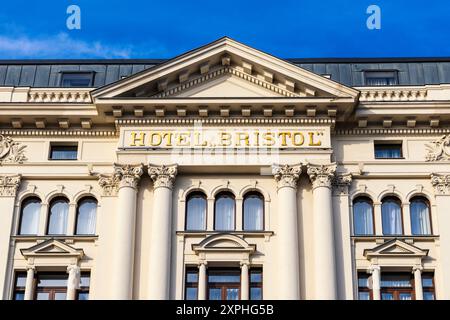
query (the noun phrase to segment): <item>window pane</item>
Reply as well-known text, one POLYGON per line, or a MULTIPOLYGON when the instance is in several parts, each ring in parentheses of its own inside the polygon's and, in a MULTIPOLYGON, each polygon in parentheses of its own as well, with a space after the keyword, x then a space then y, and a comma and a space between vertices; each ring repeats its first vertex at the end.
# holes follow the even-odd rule
POLYGON ((221 294, 221 289, 219 288, 210 288, 209 291, 209 300, 220 300, 222 299, 221 294))
POLYGON ((37 292, 37 296, 36 299, 39 300, 49 300, 50 298, 50 294, 47 292, 37 292))
POLYGON ((189 283, 197 283, 198 281, 198 273, 190 272, 188 272, 186 276, 186 281, 189 283))
POLYGON ((76 234, 87 234, 91 235, 95 234, 96 221, 97 201, 94 199, 86 199, 81 201, 78 207, 76 234))
POLYGON ((207 203, 206 198, 202 195, 193 195, 189 197, 187 204, 186 229, 189 230, 206 230, 206 215, 207 203))
POLYGON ((39 199, 33 199, 28 199, 24 201, 22 208, 21 218, 20 235, 35 235, 38 233, 39 219, 41 207, 41 203, 39 199))
POLYGON ((250 288, 250 300, 262 300, 262 289, 260 288, 250 288))
POLYGON ((423 296, 424 300, 435 300, 434 293, 432 292, 423 292, 423 296))
POLYGON ((16 277, 16 287, 25 287, 26 285, 26 274, 17 274, 16 277))
POLYGON ((52 146, 51 149, 50 159, 53 160, 77 160, 77 146, 75 145, 73 146, 52 146))
POLYGON ((394 300, 393 294, 391 293, 381 293, 381 299, 384 300, 394 300))
POLYGON ((248 195, 244 200, 244 230, 264 230, 263 224, 264 206, 264 202, 261 196, 257 195, 248 195))
POLYGON ((365 74, 365 84, 369 86, 381 86, 394 85, 398 84, 397 75, 398 74, 394 71, 366 71, 365 74))
POLYGON ((52 202, 50 209, 49 221, 48 228, 48 234, 55 235, 61 235, 66 234, 67 228, 67 221, 69 206, 67 201, 63 199, 59 199, 52 202))
POLYGON ((66 300, 66 293, 64 292, 55 292, 54 299, 55 300, 66 300))
POLYGON ((358 278, 358 287, 363 288, 368 288, 369 286, 369 281, 368 277, 363 277, 365 278, 358 278))
POLYGON ((404 288, 411 287, 411 276, 409 275, 382 275, 381 280, 381 287, 391 287, 404 288))
POLYGON ((39 274, 37 287, 39 288, 50 287, 67 287, 67 278, 68 276, 64 274, 58 275, 54 274, 56 275, 40 275, 39 274))
POLYGON ((251 272, 250 277, 250 282, 253 283, 261 283, 262 281, 262 273, 260 272, 251 272))
POLYGON ((354 216, 354 231, 355 235, 371 235, 374 233, 373 226, 373 209, 372 204, 367 201, 363 200, 357 200, 354 204, 353 208, 354 216))
POLYGON ((211 283, 240 283, 240 277, 239 273, 238 275, 223 274, 225 275, 209 275, 208 280, 211 283))
POLYGON ((230 230, 234 230, 235 208, 235 200, 231 195, 227 194, 223 194, 218 196, 215 203, 215 230, 224 230, 222 231, 230 230))
POLYGON ((401 208, 399 204, 396 200, 391 199, 383 200, 382 207, 382 226, 384 235, 401 235, 403 232, 402 227, 402 223, 401 208))
POLYGON ((412 295, 409 293, 400 293, 399 296, 399 300, 412 300, 412 295))
POLYGON ((361 300, 370 300, 370 293, 368 292, 359 292, 358 295, 358 299, 361 300))
POLYGON ((422 278, 422 286, 425 288, 433 287, 433 279, 431 278, 422 278))
POLYGON ((92 78, 93 74, 91 73, 63 73, 62 76, 61 81, 61 85, 64 87, 87 87, 91 86, 92 78))
POLYGON ((16 292, 14 296, 14 300, 24 300, 24 292, 16 292))
POLYGON ((400 158, 402 157, 402 149, 401 144, 376 144, 375 147, 375 158, 379 159, 379 158, 383 159, 400 158))
POLYGON ((87 292, 79 292, 78 295, 78 300, 89 300, 89 293, 87 292))
POLYGON ((198 297, 197 288, 187 287, 186 290, 186 295, 185 299, 188 300, 197 300, 198 297))
POLYGON ((90 275, 81 275, 80 278, 80 287, 88 287, 86 288, 90 287, 90 275))
POLYGON ((419 199, 412 201, 410 206, 411 222, 412 234, 417 235, 427 235, 431 234, 431 225, 430 218, 429 207, 426 201, 419 199))
POLYGON ((226 300, 239 300, 239 289, 235 288, 227 288, 226 291, 226 300))

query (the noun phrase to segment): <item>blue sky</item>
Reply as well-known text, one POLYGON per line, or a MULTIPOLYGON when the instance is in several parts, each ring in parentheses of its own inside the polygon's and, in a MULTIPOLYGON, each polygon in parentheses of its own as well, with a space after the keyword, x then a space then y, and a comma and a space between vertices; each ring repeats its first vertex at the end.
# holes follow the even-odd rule
POLYGON ((169 58, 212 41, 225 35, 282 58, 323 57, 387 57, 450 56, 450 1, 446 0, 299 0, 270 1, 230 0, 223 1, 213 0, 156 1, 146 0, 38 0, 3 0, 0 9, 0 59, 41 58, 169 58), (81 8, 81 30, 69 30, 66 26, 66 8, 74 3, 81 8), (366 10, 371 3, 381 7, 381 30, 369 30, 366 26, 367 15, 366 10))

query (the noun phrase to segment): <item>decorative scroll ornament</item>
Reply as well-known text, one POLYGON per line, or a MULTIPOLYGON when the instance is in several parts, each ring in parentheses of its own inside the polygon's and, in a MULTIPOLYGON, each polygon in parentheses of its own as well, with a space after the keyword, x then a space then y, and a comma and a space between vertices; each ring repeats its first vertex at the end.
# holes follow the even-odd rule
POLYGON ((15 175, 13 176, 0 176, 0 196, 7 196, 5 197, 11 196, 15 196, 21 181, 21 175, 15 175))
POLYGON ((434 174, 431 174, 431 183, 434 188, 436 196, 437 195, 449 195, 450 193, 450 175, 446 175, 436 174, 432 173, 434 174))
POLYGON ((287 187, 296 188, 299 177, 302 172, 301 165, 272 165, 272 172, 278 184, 278 188, 287 187))
POLYGON ((331 188, 331 185, 334 178, 337 165, 335 163, 326 165, 321 165, 307 164, 307 172, 313 184, 313 188, 322 187, 326 187, 331 188))
POLYGON ((444 135, 437 140, 430 143, 426 145, 427 151, 428 149, 428 153, 426 156, 426 161, 441 161, 450 160, 450 135, 444 135))
POLYGON ((164 187, 172 189, 174 184, 177 173, 177 165, 173 165, 165 166, 166 165, 159 166, 149 165, 148 173, 150 177, 154 183, 154 188, 164 187))
POLYGON ((18 142, 14 142, 11 137, 7 136, 0 135, 0 164, 5 163, 22 163, 27 160, 24 154, 24 150, 27 146, 22 145, 18 142))
POLYGON ((334 186, 333 191, 335 195, 348 195, 349 187, 352 181, 352 175, 350 174, 346 174, 342 175, 336 175, 332 181, 332 185, 334 186))
POLYGON ((116 196, 118 191, 122 187, 131 187, 136 189, 138 185, 140 178, 143 173, 143 165, 134 166, 130 165, 123 165, 114 164, 114 174, 99 174, 99 184, 103 189, 103 196, 116 196))

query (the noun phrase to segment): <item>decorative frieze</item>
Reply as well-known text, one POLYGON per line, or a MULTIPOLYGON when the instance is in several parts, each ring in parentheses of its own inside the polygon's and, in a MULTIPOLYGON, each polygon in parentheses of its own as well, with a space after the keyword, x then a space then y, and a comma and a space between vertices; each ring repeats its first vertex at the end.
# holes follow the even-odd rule
POLYGON ((333 194, 337 196, 342 195, 348 195, 349 191, 349 187, 352 181, 352 174, 339 174, 334 177, 332 181, 333 189, 333 194))
POLYGON ((438 139, 426 145, 427 150, 428 152, 426 156, 426 161, 446 161, 450 160, 450 134, 448 135, 444 135, 442 136, 438 139))
POLYGON ((360 101, 423 101, 427 99, 428 90, 424 89, 410 88, 379 88, 375 89, 361 89, 360 101))
POLYGON ((32 103, 91 103, 92 101, 90 94, 91 89, 85 90, 76 89, 78 90, 69 89, 30 89, 28 96, 27 102, 32 103))
POLYGON ((24 154, 24 149, 27 147, 17 142, 13 141, 12 137, 0 135, 0 165, 3 163, 22 163, 27 160, 24 154))
POLYGON ((450 195, 450 174, 437 174, 433 173, 432 175, 431 173, 431 183, 434 188, 436 196, 437 195, 450 195))
POLYGON ((14 197, 20 184, 21 180, 21 175, 15 175, 11 176, 0 176, 0 196, 7 197, 14 197))
POLYGON ((313 188, 322 187, 326 187, 331 188, 331 185, 334 178, 337 165, 334 162, 333 164, 321 165, 307 164, 307 172, 312 182, 313 188))
POLYGON ((172 189, 174 184, 177 173, 177 165, 173 165, 165 166, 166 165, 158 166, 153 165, 149 164, 148 173, 151 179, 153 180, 155 189, 158 188, 163 187, 167 188, 172 189))
POLYGON ((299 177, 302 172, 301 165, 284 165, 272 165, 272 173, 275 179, 278 184, 278 188, 286 187, 297 188, 297 184, 299 177))

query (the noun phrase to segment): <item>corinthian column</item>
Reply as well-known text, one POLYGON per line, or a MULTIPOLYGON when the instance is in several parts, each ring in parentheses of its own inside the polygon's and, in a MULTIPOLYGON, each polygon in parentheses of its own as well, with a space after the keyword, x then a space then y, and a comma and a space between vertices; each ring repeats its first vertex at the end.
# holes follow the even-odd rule
POLYGON ((313 188, 313 204, 314 226, 313 224, 314 238, 315 282, 315 291, 316 299, 323 300, 333 300, 337 298, 336 269, 334 245, 334 233, 332 203, 332 186, 331 186, 336 168, 336 164, 322 165, 318 165, 308 164, 307 172, 312 182, 313 188))
POLYGON ((173 186, 177 172, 177 165, 165 166, 157 166, 149 165, 148 173, 154 183, 154 188, 150 246, 148 288, 148 298, 155 300, 164 300, 169 299, 170 271, 171 244, 172 214, 172 192, 173 186))
POLYGON ((118 193, 118 202, 115 223, 115 251, 112 259, 111 298, 119 300, 127 300, 132 298, 133 273, 134 255, 134 241, 136 210, 136 201, 138 185, 140 178, 143 173, 143 165, 131 166, 133 165, 119 165, 115 164, 113 176, 100 176, 99 184, 104 188, 104 193, 108 195, 117 191, 118 193))
POLYGON ((299 255, 298 238, 297 199, 297 184, 301 171, 301 165, 296 165, 292 166, 286 165, 281 166, 273 165, 273 172, 275 179, 278 184, 277 195, 278 193, 278 229, 277 233, 278 249, 278 267, 277 271, 279 278, 278 285, 279 289, 278 299, 295 300, 300 299, 299 255))

